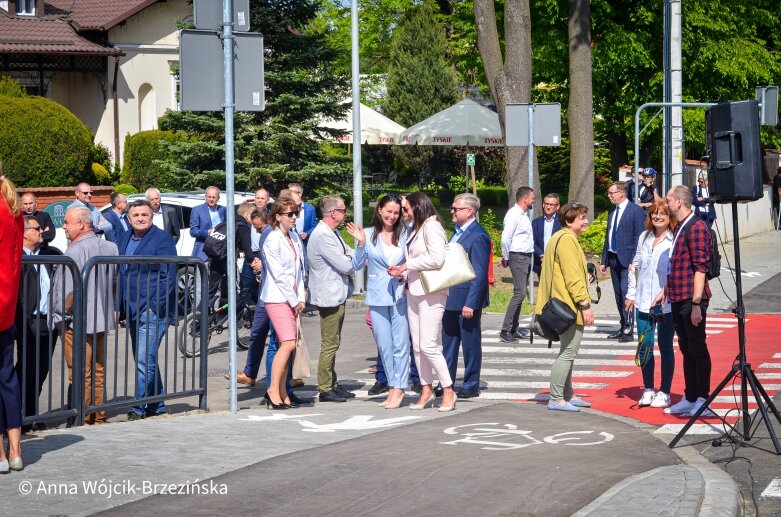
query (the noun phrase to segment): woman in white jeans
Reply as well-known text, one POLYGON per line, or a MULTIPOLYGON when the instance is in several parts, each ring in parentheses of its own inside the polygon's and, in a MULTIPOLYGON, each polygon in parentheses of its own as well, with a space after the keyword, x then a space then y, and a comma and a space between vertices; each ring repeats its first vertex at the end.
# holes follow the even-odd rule
POLYGON ((441 269, 445 260, 447 240, 442 223, 431 200, 422 192, 417 192, 407 196, 403 209, 407 216, 412 215, 413 224, 405 245, 406 262, 398 266, 392 266, 388 271, 395 276, 407 279, 407 312, 415 359, 422 387, 420 397, 415 404, 410 405, 410 409, 423 409, 435 400, 433 388, 433 370, 443 388, 443 395, 439 411, 451 411, 455 409, 457 397, 453 389, 453 383, 438 339, 448 291, 447 289, 427 294, 420 278, 420 271, 441 269))

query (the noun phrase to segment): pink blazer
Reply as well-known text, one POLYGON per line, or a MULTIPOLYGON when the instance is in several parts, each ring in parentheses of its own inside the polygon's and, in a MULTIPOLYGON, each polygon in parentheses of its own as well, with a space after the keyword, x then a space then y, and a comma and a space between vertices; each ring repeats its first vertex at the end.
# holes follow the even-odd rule
MULTIPOLYGON (((407 279, 409 293, 416 296, 426 295, 420 277, 419 271, 440 269, 444 264, 446 252, 445 248, 447 241, 444 229, 435 216, 431 216, 424 223, 419 232, 411 234, 407 241, 406 251, 407 279)), ((436 292, 437 296, 443 293, 446 298, 447 290, 436 292)))

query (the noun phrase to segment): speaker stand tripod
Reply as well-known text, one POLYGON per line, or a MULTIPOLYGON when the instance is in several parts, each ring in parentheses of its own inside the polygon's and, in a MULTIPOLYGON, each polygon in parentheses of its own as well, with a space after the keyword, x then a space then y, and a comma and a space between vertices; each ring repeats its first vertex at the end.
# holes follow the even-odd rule
POLYGON ((738 221, 737 201, 732 201, 733 232, 736 280, 736 303, 735 312, 738 322, 739 346, 739 354, 736 362, 723 380, 711 394, 703 405, 689 420, 686 424, 670 443, 668 447, 673 448, 731 380, 738 376, 740 377, 742 428, 741 433, 739 421, 734 427, 730 426, 744 441, 750 441, 753 435, 748 396, 748 386, 750 385, 752 393, 777 454, 781 455, 781 444, 774 430, 768 412, 768 408, 781 425, 781 416, 755 374, 746 358, 745 319, 745 309, 743 304, 738 221))

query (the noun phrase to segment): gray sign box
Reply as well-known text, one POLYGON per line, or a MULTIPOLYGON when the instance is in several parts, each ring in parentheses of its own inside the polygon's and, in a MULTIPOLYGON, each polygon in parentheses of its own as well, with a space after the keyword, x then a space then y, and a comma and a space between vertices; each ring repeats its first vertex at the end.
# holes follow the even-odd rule
MULTIPOLYGON (((194 24, 196 29, 203 30, 221 30, 223 19, 223 0, 194 0, 194 24)), ((234 31, 250 31, 250 19, 249 0, 233 0, 233 15, 234 31)))
POLYGON ((528 109, 530 105, 534 107, 533 121, 534 141, 535 146, 559 146, 561 142, 561 107, 559 103, 542 103, 540 104, 507 104, 505 114, 505 136, 506 146, 521 146, 525 147, 529 145, 528 118, 528 109))
MULTIPOLYGON (((224 106, 224 58, 222 40, 215 31, 183 30, 180 33, 180 108, 186 111, 221 111, 224 106)), ((234 98, 236 111, 263 111, 265 106, 264 84, 263 39, 262 35, 257 33, 234 33, 234 98)))

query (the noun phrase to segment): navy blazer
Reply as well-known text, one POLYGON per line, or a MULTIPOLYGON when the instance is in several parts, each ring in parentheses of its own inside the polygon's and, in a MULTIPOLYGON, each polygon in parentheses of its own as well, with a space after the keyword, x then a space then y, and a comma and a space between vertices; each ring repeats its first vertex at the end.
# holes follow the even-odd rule
MULTIPOLYGON (((173 264, 168 265, 124 264, 119 267, 118 295, 117 299, 118 307, 124 318, 134 320, 148 308, 160 316, 174 316, 176 312, 177 267, 173 264)), ((168 233, 152 225, 144 236, 132 256, 177 256, 177 252, 173 239, 168 233)), ((129 229, 120 236, 118 250, 120 255, 126 255, 126 251, 131 238, 135 233, 129 229)))
POLYGON ((692 203, 694 207, 693 210, 701 219, 709 221, 714 221, 717 217, 715 208, 709 197, 703 197, 702 201, 698 201, 698 196, 702 195, 700 185, 695 185, 692 189, 692 203))
POLYGON ((305 245, 311 233, 317 225, 317 220, 315 207, 307 202, 303 202, 304 217, 303 228, 302 232, 306 233, 307 237, 306 239, 302 239, 305 245))
MULTIPOLYGON (((645 229, 645 211, 635 204, 630 202, 626 206, 625 212, 621 216, 617 230, 616 239, 616 251, 620 264, 624 267, 628 267, 632 262, 636 253, 639 237, 645 229)), ((607 256, 609 247, 610 227, 617 207, 613 206, 608 215, 605 239, 601 262, 605 266, 609 265, 607 256)))
MULTIPOLYGON (((541 258, 544 253, 544 228, 545 214, 536 218, 532 222, 533 237, 534 247, 534 265, 533 270, 540 275, 541 269, 541 258)), ((558 219, 558 214, 554 213, 553 218, 553 226, 551 236, 561 229, 561 225, 558 219)))
POLYGON ((465 306, 477 310, 485 308, 489 305, 488 288, 488 271, 491 241, 487 232, 475 219, 466 229, 457 241, 466 251, 472 264, 476 277, 472 281, 463 283, 449 288, 445 310, 460 312, 465 306))
MULTIPOLYGON (((197 257, 205 262, 209 259, 203 251, 204 242, 208 234, 208 230, 213 228, 209 208, 206 202, 193 208, 190 215, 189 228, 191 236, 195 238, 195 243, 193 249, 193 256, 197 257)), ((226 210, 224 206, 218 205, 217 209, 222 223, 226 220, 226 210)))
MULTIPOLYGON (((109 209, 104 215, 104 218, 111 223, 112 227, 105 235, 106 239, 117 244, 119 243, 120 236, 126 231, 122 225, 120 218, 113 209, 109 209)), ((129 221, 125 220, 129 228, 130 228, 129 221)))

